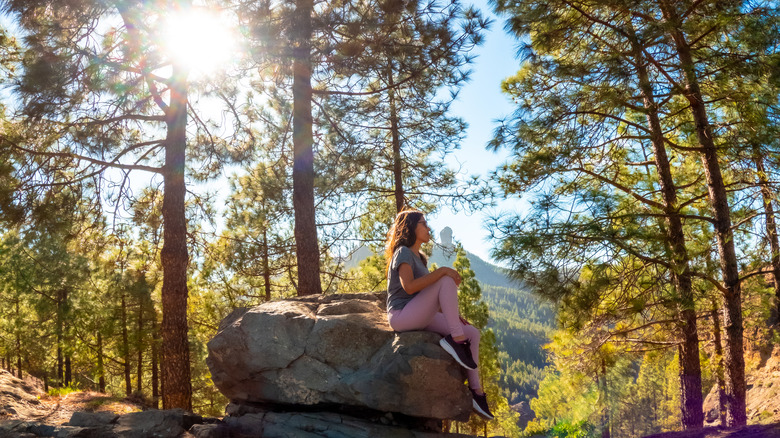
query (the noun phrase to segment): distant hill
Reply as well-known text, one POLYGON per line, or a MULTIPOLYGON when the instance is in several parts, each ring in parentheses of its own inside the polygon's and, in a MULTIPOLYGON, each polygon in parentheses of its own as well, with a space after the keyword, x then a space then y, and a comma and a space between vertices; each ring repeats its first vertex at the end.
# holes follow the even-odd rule
MULTIPOLYGON (((511 278, 505 269, 497 266, 485 261, 473 253, 466 251, 467 257, 478 281, 482 284, 494 286, 518 289, 523 289, 522 285, 517 281, 511 278)), ((450 245, 438 245, 434 247, 429 263, 435 263, 439 266, 447 266, 451 267, 455 259, 454 247, 450 245)))

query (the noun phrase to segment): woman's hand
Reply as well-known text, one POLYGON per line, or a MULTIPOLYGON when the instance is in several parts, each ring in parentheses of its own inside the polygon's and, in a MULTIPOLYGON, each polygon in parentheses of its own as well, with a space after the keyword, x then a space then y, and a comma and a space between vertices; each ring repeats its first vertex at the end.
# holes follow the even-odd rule
POLYGON ((442 271, 442 276, 447 276, 452 278, 458 286, 460 285, 461 281, 461 277, 458 272, 454 269, 447 267, 441 267, 436 270, 438 271, 442 271))

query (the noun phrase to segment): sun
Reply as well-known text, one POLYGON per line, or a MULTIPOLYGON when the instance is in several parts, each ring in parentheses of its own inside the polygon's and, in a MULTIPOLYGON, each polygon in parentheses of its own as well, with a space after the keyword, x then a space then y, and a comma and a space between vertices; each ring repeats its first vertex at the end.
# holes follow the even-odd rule
POLYGON ((203 8, 195 8, 169 16, 163 23, 162 44, 165 52, 170 56, 174 63, 188 69, 191 74, 208 76, 223 68, 236 58, 237 40, 233 30, 235 26, 231 27, 229 18, 220 12, 203 8))

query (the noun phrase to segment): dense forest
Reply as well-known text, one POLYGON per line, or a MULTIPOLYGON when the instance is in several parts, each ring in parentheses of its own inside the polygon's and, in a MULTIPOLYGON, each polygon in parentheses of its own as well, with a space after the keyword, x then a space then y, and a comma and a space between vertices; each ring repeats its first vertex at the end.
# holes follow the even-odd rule
POLYGON ((459 0, 170 0, 0 0, 0 366, 39 377, 51 388, 87 388, 146 399, 149 405, 220 415, 225 402, 211 382, 205 363, 205 344, 231 309, 289 296, 384 289, 385 261, 372 255, 354 269, 344 267, 350 253, 363 245, 380 254, 392 218, 406 207, 434 213, 444 205, 477 214, 501 199, 524 198, 530 207, 485 219, 492 236, 493 256, 522 287, 490 283, 459 246, 453 265, 462 273, 461 312, 483 331, 481 366, 497 418, 488 425, 493 433, 520 435, 511 405, 527 400, 537 416, 523 432, 570 436, 633 437, 661 431, 702 427, 704 395, 717 388, 721 424, 729 428, 747 424, 745 344, 773 346, 780 321, 780 240, 777 229, 780 64, 777 3, 768 1, 642 0, 493 0, 489 7, 504 23, 491 23, 480 10, 459 0), (517 73, 500 84, 516 111, 496 123, 494 139, 485 147, 509 153, 509 160, 489 175, 468 176, 443 164, 458 151, 467 123, 451 111, 487 29, 497 24, 516 39, 517 73))

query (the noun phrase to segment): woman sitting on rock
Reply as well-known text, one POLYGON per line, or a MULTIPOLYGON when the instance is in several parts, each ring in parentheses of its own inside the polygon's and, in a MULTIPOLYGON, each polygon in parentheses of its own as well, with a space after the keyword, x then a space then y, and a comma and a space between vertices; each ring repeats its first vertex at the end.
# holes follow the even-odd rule
POLYGON ((398 214, 388 236, 386 247, 386 257, 388 265, 388 294, 387 303, 388 321, 393 330, 400 332, 418 330, 432 331, 445 336, 439 343, 460 365, 467 369, 469 386, 473 395, 473 408, 482 417, 489 420, 494 418, 488 407, 485 393, 482 389, 475 360, 479 358, 480 331, 459 316, 457 287, 461 280, 456 270, 448 267, 441 267, 432 272, 427 270, 427 259, 420 251, 420 246, 430 240, 430 231, 422 212, 409 210, 398 214))

